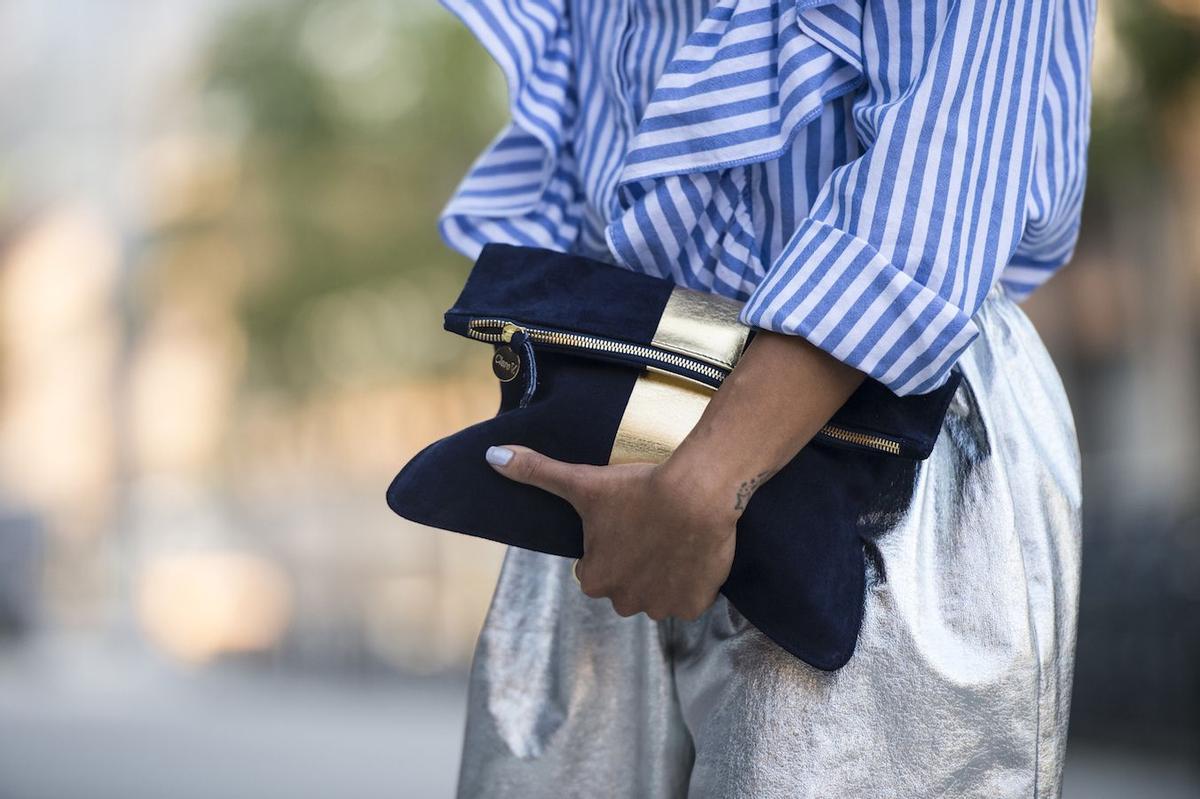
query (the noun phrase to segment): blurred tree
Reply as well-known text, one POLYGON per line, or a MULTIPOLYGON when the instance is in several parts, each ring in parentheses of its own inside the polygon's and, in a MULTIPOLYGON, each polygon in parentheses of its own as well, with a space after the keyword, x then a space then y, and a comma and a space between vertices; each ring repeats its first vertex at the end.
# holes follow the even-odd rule
POLYGON ((324 383, 394 378, 402 370, 436 370, 452 362, 461 349, 441 331, 440 312, 452 299, 469 265, 440 244, 435 217, 470 161, 501 126, 505 109, 504 83, 479 79, 495 68, 461 25, 433 4, 386 0, 278 0, 239 9, 219 28, 204 66, 202 84, 205 124, 236 139, 238 183, 232 198, 218 213, 175 220, 159 236, 159 246, 177 246, 199 237, 226 239, 240 255, 238 315, 248 341, 248 385, 304 393, 324 383))
POLYGON ((1170 163, 1162 147, 1165 129, 1171 125, 1170 114, 1175 105, 1186 100, 1200 74, 1200 11, 1187 16, 1167 3, 1138 0, 1112 0, 1106 6, 1113 24, 1119 61, 1097 78, 1093 122, 1093 135, 1089 170, 1092 198, 1122 197, 1131 181, 1142 185, 1159 184, 1170 163))

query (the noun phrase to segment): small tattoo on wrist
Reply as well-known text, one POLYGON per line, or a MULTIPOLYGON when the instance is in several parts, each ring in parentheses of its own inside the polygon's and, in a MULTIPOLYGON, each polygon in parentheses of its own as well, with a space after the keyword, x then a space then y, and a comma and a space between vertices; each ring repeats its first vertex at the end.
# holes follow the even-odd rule
POLYGON ((734 511, 744 511, 753 493, 774 474, 778 470, 767 470, 746 481, 743 481, 737 490, 734 507, 734 511))

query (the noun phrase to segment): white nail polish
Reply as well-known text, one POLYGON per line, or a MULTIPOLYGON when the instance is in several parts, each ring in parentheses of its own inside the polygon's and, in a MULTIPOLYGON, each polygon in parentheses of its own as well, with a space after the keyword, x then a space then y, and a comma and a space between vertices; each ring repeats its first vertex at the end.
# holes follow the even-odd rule
POLYGON ((485 456, 486 461, 491 465, 503 467, 510 462, 514 454, 512 450, 505 447, 492 446, 487 449, 485 456))

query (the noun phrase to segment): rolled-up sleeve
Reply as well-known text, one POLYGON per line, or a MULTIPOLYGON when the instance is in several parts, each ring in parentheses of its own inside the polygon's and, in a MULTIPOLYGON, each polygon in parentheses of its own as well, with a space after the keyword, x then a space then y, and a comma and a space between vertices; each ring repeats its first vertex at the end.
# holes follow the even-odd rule
POLYGON ((1017 249, 1025 229, 1037 143, 1037 129, 1056 17, 1056 0, 953 0, 937 15, 917 11, 922 4, 868 1, 863 21, 862 56, 865 84, 853 107, 854 123, 865 150, 861 156, 834 170, 814 203, 749 299, 741 318, 751 326, 803 337, 901 394, 922 393, 938 387, 977 332, 971 319, 1017 249))

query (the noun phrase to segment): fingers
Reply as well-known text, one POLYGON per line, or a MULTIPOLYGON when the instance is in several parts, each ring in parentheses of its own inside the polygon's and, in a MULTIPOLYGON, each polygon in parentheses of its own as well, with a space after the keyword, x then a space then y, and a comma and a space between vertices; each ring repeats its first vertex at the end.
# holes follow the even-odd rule
POLYGON ((594 577, 589 569, 590 562, 586 555, 574 563, 574 573, 582 592, 592 598, 601 598, 606 596, 606 587, 600 584, 594 577))
POLYGON ((644 612, 652 621, 662 621, 668 618, 674 618, 684 621, 694 621, 704 614, 714 603, 717 597, 715 593, 705 597, 648 597, 645 591, 618 587, 611 581, 602 580, 596 573, 596 564, 586 556, 573 562, 571 567, 583 593, 592 599, 608 598, 615 612, 622 617, 630 617, 644 612))
POLYGON ((685 527, 678 519, 661 520, 655 497, 647 493, 644 482, 653 466, 596 466, 563 462, 517 444, 489 447, 485 459, 502 476, 549 492, 573 504, 583 521, 586 555, 568 568, 573 568, 582 592, 590 598, 609 598, 616 613, 627 618, 642 612, 657 621, 672 617, 691 621, 701 616, 715 601, 718 588, 729 568, 717 570, 718 558, 732 554, 716 547, 696 553, 687 548, 686 537, 672 544, 668 536, 647 536, 629 532, 661 522, 666 534, 685 527), (643 513, 630 513, 630 502, 643 513), (647 518, 647 524, 636 523, 647 518))
POLYGON ((525 483, 550 492, 577 506, 585 491, 589 480, 600 467, 559 461, 522 446, 506 445, 490 447, 485 454, 486 461, 501 474, 517 482, 525 483))
POLYGON ((673 618, 683 621, 689 622, 697 620, 712 606, 713 602, 691 601, 668 604, 661 603, 645 604, 626 594, 618 594, 610 599, 615 612, 622 617, 630 617, 644 612, 652 621, 662 621, 668 618, 673 618))

